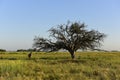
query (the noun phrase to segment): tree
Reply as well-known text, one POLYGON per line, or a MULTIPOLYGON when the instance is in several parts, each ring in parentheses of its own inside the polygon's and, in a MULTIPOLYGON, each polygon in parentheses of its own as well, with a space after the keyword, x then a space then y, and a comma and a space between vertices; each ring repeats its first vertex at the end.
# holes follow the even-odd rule
POLYGON ((6 50, 4 49, 0 49, 0 52, 6 52, 6 50))
POLYGON ((83 49, 81 50, 88 49, 93 49, 97 48, 101 46, 101 43, 106 35, 103 33, 97 32, 99 31, 92 30, 88 30, 86 29, 86 25, 83 23, 77 22, 71 23, 73 22, 69 22, 66 24, 58 25, 57 28, 54 28, 54 27, 49 30, 50 34, 50 37, 52 37, 52 39, 47 39, 40 37, 36 37, 34 38, 34 42, 33 46, 38 49, 44 51, 49 51, 49 52, 53 51, 57 51, 61 49, 65 49, 68 50, 71 55, 72 59, 76 58, 75 57, 75 52, 79 49, 83 49))

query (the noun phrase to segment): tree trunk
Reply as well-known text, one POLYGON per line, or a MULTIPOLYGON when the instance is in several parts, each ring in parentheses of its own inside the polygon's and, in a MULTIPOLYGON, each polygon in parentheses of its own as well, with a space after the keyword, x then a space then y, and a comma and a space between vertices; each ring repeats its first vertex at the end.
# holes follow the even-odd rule
POLYGON ((75 56, 74 51, 71 51, 70 54, 71 54, 71 58, 74 59, 75 59, 75 56))

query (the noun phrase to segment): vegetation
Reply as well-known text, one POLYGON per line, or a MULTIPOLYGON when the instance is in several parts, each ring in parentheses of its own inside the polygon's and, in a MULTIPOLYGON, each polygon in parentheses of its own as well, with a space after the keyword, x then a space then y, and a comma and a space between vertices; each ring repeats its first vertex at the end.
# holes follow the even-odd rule
POLYGON ((95 48, 100 46, 101 44, 101 40, 102 42, 105 36, 105 34, 99 32, 94 30, 88 30, 87 31, 86 26, 84 23, 74 22, 76 23, 71 23, 67 22, 69 23, 65 25, 60 25, 56 28, 52 28, 49 30, 50 34, 50 36, 54 39, 50 40, 43 38, 39 37, 35 37, 34 42, 34 47, 39 49, 43 51, 57 51, 61 49, 63 49, 68 50, 71 55, 72 59, 76 58, 75 57, 74 51, 75 52, 79 49, 95 49, 95 48))
POLYGON ((6 50, 4 49, 0 49, 0 52, 6 52, 6 50))
POLYGON ((120 80, 120 53, 118 52, 76 52, 77 57, 76 58, 75 60, 70 59, 69 60, 70 56, 68 56, 68 52, 52 52, 52 54, 51 54, 44 52, 33 52, 30 60, 27 56, 28 52, 0 52, 0 80, 120 80))
POLYGON ((25 52, 36 51, 34 49, 18 49, 17 52, 25 52))

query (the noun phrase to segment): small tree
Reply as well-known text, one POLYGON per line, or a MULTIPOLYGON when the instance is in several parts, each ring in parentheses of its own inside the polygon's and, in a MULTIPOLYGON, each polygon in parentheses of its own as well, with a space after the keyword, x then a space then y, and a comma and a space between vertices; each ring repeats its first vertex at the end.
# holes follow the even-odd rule
POLYGON ((61 49, 65 49, 68 50, 71 55, 72 59, 76 58, 75 57, 75 52, 79 49, 96 49, 94 48, 99 47, 101 46, 101 42, 102 42, 105 36, 105 34, 94 30, 88 30, 86 29, 86 25, 84 23, 76 22, 72 23, 68 22, 67 24, 58 25, 58 27, 56 28, 52 28, 49 30, 50 34, 50 37, 52 37, 52 40, 43 38, 41 37, 35 37, 34 40, 34 45, 33 45, 34 47, 40 49, 38 50, 47 51, 57 51, 61 49))

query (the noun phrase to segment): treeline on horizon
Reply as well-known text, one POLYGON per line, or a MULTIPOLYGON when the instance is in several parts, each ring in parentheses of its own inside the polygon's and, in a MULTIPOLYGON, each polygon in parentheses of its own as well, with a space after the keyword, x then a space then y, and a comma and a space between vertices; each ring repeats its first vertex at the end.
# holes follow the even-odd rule
MULTIPOLYGON (((33 51, 37 51, 34 49, 19 49, 14 52, 26 52, 33 51)), ((0 49, 0 52, 7 52, 7 50, 3 49, 0 49)), ((8 52, 9 52, 10 51, 8 51, 8 52)))
MULTIPOLYGON (((37 52, 35 51, 40 52, 41 52, 41 51, 33 49, 19 49, 14 52, 32 52, 30 51, 35 52, 37 52)), ((91 50, 94 51, 98 51, 111 52, 120 52, 120 51, 116 50, 110 50, 112 51, 105 50, 97 49, 95 50, 91 50)), ((0 49, 0 52, 10 52, 5 49, 0 49)), ((87 51, 91 51, 89 50, 84 50, 87 51)))

